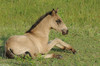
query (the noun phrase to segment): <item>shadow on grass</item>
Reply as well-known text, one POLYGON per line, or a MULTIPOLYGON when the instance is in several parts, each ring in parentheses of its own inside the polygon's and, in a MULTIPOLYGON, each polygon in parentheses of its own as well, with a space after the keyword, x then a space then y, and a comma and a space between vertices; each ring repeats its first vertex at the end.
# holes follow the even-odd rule
POLYGON ((0 46, 0 57, 4 57, 5 53, 4 46, 0 46))
POLYGON ((4 47, 7 39, 8 39, 9 36, 1 36, 0 39, 2 42, 0 48, 0 57, 3 57, 4 59, 5 55, 5 47, 4 47))
POLYGON ((59 48, 53 48, 52 51, 60 52, 64 52, 71 53, 71 51, 65 50, 63 50, 59 48))

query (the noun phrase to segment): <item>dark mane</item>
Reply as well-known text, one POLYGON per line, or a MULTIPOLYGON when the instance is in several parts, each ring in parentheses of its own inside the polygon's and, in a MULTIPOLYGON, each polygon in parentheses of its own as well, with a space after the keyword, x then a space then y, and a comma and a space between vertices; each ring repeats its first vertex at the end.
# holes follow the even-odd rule
POLYGON ((35 23, 36 24, 33 24, 31 28, 27 31, 26 32, 26 33, 30 33, 32 29, 33 29, 44 19, 47 15, 51 15, 52 11, 47 12, 45 15, 44 15, 39 18, 35 23))

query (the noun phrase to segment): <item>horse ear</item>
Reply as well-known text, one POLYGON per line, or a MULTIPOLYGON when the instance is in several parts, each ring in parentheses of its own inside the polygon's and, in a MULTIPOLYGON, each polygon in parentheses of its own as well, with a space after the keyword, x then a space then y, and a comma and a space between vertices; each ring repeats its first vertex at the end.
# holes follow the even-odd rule
POLYGON ((56 10, 54 9, 53 7, 52 11, 56 10))
POLYGON ((51 15, 54 16, 55 14, 55 10, 53 8, 51 15))
POLYGON ((54 11, 57 13, 58 12, 58 8, 54 11))

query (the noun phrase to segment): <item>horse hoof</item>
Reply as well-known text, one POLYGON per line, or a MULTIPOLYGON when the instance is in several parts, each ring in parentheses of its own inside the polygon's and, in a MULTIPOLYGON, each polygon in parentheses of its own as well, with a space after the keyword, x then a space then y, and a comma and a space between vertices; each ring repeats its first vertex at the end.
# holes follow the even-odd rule
POLYGON ((77 52, 74 50, 73 53, 74 54, 77 52))
POLYGON ((74 49, 70 49, 73 53, 74 55, 76 52, 76 50, 74 49))
POLYGON ((60 55, 54 55, 54 58, 61 59, 63 57, 60 55))

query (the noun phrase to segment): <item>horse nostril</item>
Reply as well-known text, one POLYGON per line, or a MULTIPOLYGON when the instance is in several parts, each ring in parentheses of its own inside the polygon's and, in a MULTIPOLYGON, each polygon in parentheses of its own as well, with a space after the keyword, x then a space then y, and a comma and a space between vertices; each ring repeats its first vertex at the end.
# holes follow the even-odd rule
POLYGON ((65 29, 63 29, 62 32, 63 36, 64 35, 68 34, 69 31, 65 29))

